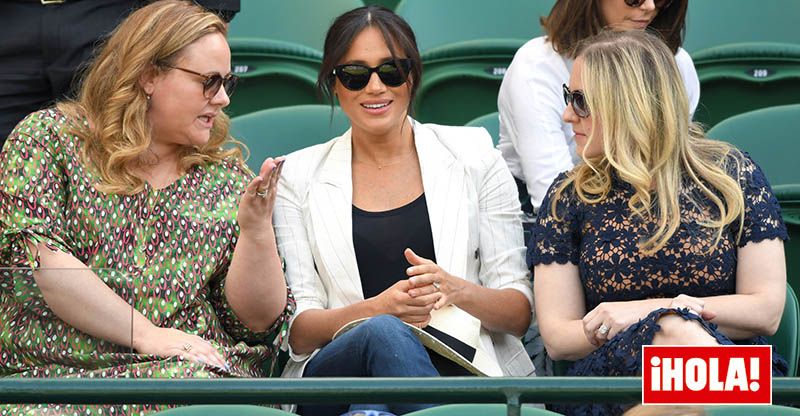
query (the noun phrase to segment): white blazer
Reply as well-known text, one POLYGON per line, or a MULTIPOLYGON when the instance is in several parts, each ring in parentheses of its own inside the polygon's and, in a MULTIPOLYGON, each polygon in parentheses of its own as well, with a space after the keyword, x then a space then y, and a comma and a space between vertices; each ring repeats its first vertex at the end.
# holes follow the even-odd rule
MULTIPOLYGON (((437 264, 453 275, 490 288, 513 288, 524 294, 533 306, 530 276, 525 264, 521 213, 515 183, 499 152, 493 148, 489 134, 482 128, 423 125, 412 121, 429 215, 437 264)), ((353 243, 352 216, 351 131, 338 138, 292 153, 287 157, 279 183, 273 221, 280 254, 285 263, 285 275, 297 302, 296 312, 290 323, 289 332, 296 317, 310 309, 333 309, 364 300, 353 243)), ((482 329, 482 341, 487 351, 494 354, 507 376, 528 376, 534 374, 534 368, 519 339, 509 334, 498 334, 482 329)), ((318 350, 310 354, 296 354, 290 349, 290 360, 283 373, 283 377, 301 377, 306 363, 318 350)))

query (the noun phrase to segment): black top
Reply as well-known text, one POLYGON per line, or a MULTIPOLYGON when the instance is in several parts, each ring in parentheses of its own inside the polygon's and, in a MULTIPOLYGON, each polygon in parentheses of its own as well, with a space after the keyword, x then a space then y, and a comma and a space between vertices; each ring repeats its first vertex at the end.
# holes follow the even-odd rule
POLYGON ((363 292, 365 299, 376 296, 397 282, 407 278, 406 270, 410 265, 405 258, 404 250, 409 247, 420 256, 436 262, 432 234, 424 193, 409 204, 391 210, 379 212, 367 212, 353 205, 353 241, 363 292))
MULTIPOLYGON (((436 262, 430 219, 428 214, 425 193, 405 206, 382 212, 367 212, 353 205, 353 242, 363 293, 365 299, 376 296, 400 280, 407 279, 406 269, 411 266, 404 257, 404 250, 409 247, 419 256, 436 262)), ((467 370, 429 350, 427 350, 433 364, 441 376, 465 376, 470 374, 467 370)))

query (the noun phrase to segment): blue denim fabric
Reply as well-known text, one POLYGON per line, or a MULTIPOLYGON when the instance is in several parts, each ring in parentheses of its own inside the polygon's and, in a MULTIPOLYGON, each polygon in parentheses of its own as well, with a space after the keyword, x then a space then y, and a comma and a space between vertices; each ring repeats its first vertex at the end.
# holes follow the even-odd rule
MULTIPOLYGON (((433 365, 427 352, 424 347, 408 326, 394 316, 386 315, 379 315, 368 320, 332 341, 322 349, 308 364, 303 377, 436 377, 440 375, 433 365)), ((399 415, 431 407, 431 404, 413 404, 404 403, 385 405, 381 404, 373 405, 362 404, 344 405, 301 405, 297 412, 304 416, 323 416, 340 415, 350 410, 375 410, 388 411, 399 415)))

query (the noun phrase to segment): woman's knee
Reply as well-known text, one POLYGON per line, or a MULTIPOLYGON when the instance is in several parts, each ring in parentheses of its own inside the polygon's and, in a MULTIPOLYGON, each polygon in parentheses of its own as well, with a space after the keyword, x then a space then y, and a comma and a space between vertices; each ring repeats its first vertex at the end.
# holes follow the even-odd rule
POLYGON ((357 327, 362 331, 362 335, 368 342, 380 345, 390 345, 400 339, 410 337, 416 338, 410 328, 397 317, 390 315, 378 315, 369 319, 357 327))

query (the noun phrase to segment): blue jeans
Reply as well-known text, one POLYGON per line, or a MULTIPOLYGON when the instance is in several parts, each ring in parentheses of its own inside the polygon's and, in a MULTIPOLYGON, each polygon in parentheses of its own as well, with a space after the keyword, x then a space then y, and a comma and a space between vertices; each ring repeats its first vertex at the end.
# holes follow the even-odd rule
MULTIPOLYGON (((371 318, 323 347, 319 352, 307 365, 303 377, 435 377, 439 375, 423 345, 408 327, 397 318, 389 315, 380 315, 371 318)), ((323 416, 340 415, 350 410, 364 410, 368 409, 388 411, 400 415, 434 406, 429 404, 404 404, 386 405, 301 405, 297 412, 304 416, 323 416)))

